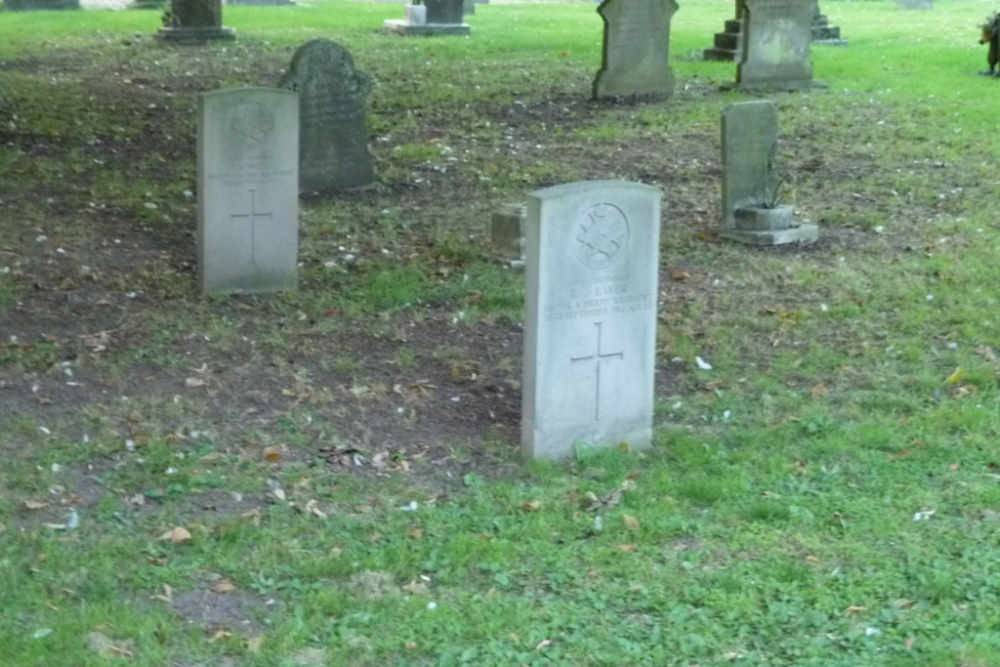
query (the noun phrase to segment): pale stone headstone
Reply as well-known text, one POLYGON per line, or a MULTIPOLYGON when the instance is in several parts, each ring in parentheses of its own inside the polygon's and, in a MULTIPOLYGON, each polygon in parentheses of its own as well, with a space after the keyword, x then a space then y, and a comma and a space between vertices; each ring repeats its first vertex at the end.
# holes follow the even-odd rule
POLYGON ((571 455, 574 445, 612 446, 624 443, 637 449, 651 444, 652 430, 661 191, 654 187, 621 181, 577 182, 538 190, 529 196, 526 223, 526 308, 522 392, 522 448, 529 457, 557 459, 571 455))
POLYGON ((297 94, 289 91, 271 88, 245 88, 214 91, 202 95, 199 100, 198 167, 199 190, 198 257, 202 293, 229 292, 237 293, 268 292, 295 288, 297 275, 299 107, 297 94))
POLYGON ((300 109, 300 161, 299 186, 302 193, 325 192, 358 188, 372 184, 374 180, 374 165, 367 146, 366 99, 373 86, 368 75, 356 69, 351 54, 340 45, 325 39, 314 39, 301 46, 295 53, 288 70, 279 83, 279 87, 298 92, 300 109))
POLYGON ((218 39, 235 39, 235 30, 222 26, 222 9, 221 0, 172 0, 169 12, 169 23, 158 31, 156 37, 169 41, 196 41, 218 39))
POLYGON ((423 0, 423 6, 426 7, 425 18, 423 22, 413 20, 411 13, 407 11, 404 20, 394 19, 385 20, 383 26, 384 32, 408 35, 468 35, 472 31, 468 24, 463 23, 463 14, 475 12, 466 0, 423 0))
POLYGON ((79 0, 4 0, 3 8, 7 11, 57 10, 72 9, 81 9, 79 0))
MULTIPOLYGON (((751 221, 751 217, 740 215, 752 209, 774 210, 780 202, 780 173, 776 164, 778 120, 775 105, 767 99, 731 104, 724 108, 721 115, 722 155, 722 236, 754 245, 774 245, 793 242, 810 242, 817 239, 818 228, 811 224, 795 224, 790 209, 783 220, 776 219, 765 223, 751 221)), ((757 220, 772 220, 761 215, 757 220)))
POLYGON ((811 27, 817 8, 816 0, 745 0, 745 16, 740 59, 737 71, 737 87, 743 89, 769 89, 792 90, 810 88, 813 84, 812 76, 813 70, 810 59, 811 27))
POLYGON ((674 0, 605 0, 597 10, 604 22, 604 33, 602 55, 602 66, 593 83, 593 95, 595 99, 624 97, 663 98, 672 95, 674 87, 674 74, 668 63, 670 28, 671 19, 678 7, 674 0))

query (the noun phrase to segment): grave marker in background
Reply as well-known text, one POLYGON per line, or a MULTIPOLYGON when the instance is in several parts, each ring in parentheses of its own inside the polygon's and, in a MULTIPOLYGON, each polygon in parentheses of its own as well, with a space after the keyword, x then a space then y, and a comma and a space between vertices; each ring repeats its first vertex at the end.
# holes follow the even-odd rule
MULTIPOLYGON (((423 5, 426 9, 425 18, 423 23, 409 19, 390 19, 384 21, 382 31, 407 35, 470 35, 471 27, 463 22, 463 15, 474 11, 467 11, 467 5, 466 0, 423 0, 423 5)), ((410 17, 412 13, 408 12, 406 16, 410 17)))
POLYGON ((278 86, 298 92, 300 112, 300 163, 299 186, 302 193, 325 192, 369 186, 374 180, 374 165, 367 146, 366 99, 373 85, 368 75, 356 69, 351 54, 340 45, 325 39, 313 39, 296 50, 287 73, 282 78, 278 86))
POLYGON ((5 0, 3 7, 6 11, 55 10, 80 9, 81 8, 79 0, 5 0))
POLYGON ((161 39, 172 41, 196 41, 218 39, 235 39, 235 30, 222 26, 222 11, 221 0, 172 0, 170 7, 170 17, 169 24, 159 30, 156 36, 161 39))
POLYGON ((612 446, 625 443, 634 448, 650 446, 652 429, 661 192, 657 188, 623 181, 594 181, 573 183, 539 190, 529 196, 526 222, 526 309, 522 393, 522 448, 531 458, 564 458, 572 453, 574 444, 612 446))
POLYGON ((297 272, 298 214, 298 101, 296 93, 272 88, 242 88, 208 92, 199 97, 198 172, 199 211, 198 222, 198 262, 202 293, 228 292, 241 293, 277 291, 296 287, 297 272))
POLYGON ((898 0, 898 5, 899 9, 908 10, 932 10, 932 0, 898 0))
POLYGON ((604 22, 604 32, 602 52, 602 66, 593 83, 593 98, 638 97, 664 98, 673 94, 674 76, 668 63, 670 22, 678 7, 674 0, 605 0, 597 10, 604 22))
POLYGON ((816 0, 745 0, 745 11, 736 88, 747 89, 797 90, 813 87, 812 66, 809 55, 812 38, 812 23, 817 10, 816 0))

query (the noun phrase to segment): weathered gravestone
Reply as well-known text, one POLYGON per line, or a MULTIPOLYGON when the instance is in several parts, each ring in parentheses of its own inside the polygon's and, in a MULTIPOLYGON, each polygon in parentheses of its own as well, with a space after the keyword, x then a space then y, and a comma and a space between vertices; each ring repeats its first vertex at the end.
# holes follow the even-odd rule
POLYGON ((202 293, 227 292, 271 292, 295 287, 297 274, 298 217, 298 99, 294 92, 272 88, 248 88, 213 91, 200 96, 199 103, 198 166, 199 190, 198 257, 202 293))
POLYGON ((526 223, 526 308, 522 386, 522 449, 533 458, 563 458, 572 453, 574 445, 613 446, 624 442, 636 449, 650 445, 652 428, 661 191, 647 185, 618 181, 577 182, 539 190, 530 195, 526 223))
POLYGON ((593 83, 593 95, 595 99, 624 97, 631 98, 662 98, 672 96, 674 85, 674 75, 668 63, 670 22, 678 6, 674 0, 605 0, 597 10, 604 22, 604 33, 602 53, 602 66, 593 83))
POLYGON ((52 10, 80 9, 80 4, 79 0, 5 0, 3 6, 4 10, 11 11, 52 10))
POLYGON ((795 223, 792 207, 780 205, 780 190, 782 183, 782 175, 777 164, 777 112, 773 102, 762 100, 731 104, 724 108, 721 116, 722 152, 722 236, 753 245, 774 245, 795 242, 810 242, 816 240, 818 233, 816 225, 795 223))
POLYGON ((813 84, 812 67, 809 56, 812 23, 816 10, 816 0, 745 0, 745 11, 736 87, 743 89, 760 89, 793 90, 810 88, 813 84))
POLYGON ((196 41, 218 39, 235 39, 235 29, 222 27, 222 11, 221 0, 172 0, 169 11, 164 17, 165 26, 158 31, 157 38, 170 41, 196 41))
POLYGON ((898 0, 898 8, 906 10, 932 10, 932 0, 898 0))
POLYGON ((419 13, 420 19, 416 12, 407 10, 406 14, 407 18, 401 20, 395 19, 384 20, 383 32, 395 33, 406 35, 468 35, 472 31, 468 24, 463 23, 463 16, 466 12, 466 0, 422 0, 425 11, 419 13))
POLYGON ((340 45, 325 39, 313 39, 296 50, 288 70, 279 83, 279 87, 298 92, 300 111, 300 163, 299 186, 302 193, 320 193, 364 187, 374 182, 373 160, 368 150, 365 103, 373 85, 368 75, 356 69, 351 54, 340 45))

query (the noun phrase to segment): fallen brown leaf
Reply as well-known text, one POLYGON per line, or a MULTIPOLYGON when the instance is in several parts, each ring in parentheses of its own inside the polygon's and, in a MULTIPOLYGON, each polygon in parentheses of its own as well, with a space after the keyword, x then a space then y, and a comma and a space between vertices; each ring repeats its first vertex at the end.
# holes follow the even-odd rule
POLYGON ((631 515, 625 514, 622 518, 624 523, 627 528, 631 530, 635 530, 639 529, 640 525, 639 521, 635 517, 631 515))
POLYGON ((224 594, 236 590, 236 587, 229 578, 222 578, 214 583, 211 588, 214 593, 224 594))
POLYGON ((24 500, 23 504, 25 508, 32 511, 42 509, 48 507, 50 503, 43 501, 37 501, 28 499, 30 500, 24 500))
POLYGON ((671 276, 673 280, 679 282, 684 281, 691 278, 691 274, 686 271, 674 271, 671 276))
POLYGON ((625 552, 633 552, 637 550, 637 545, 631 544, 624 544, 618 545, 614 549, 625 552))
POLYGON ((191 533, 183 527, 178 526, 162 534, 159 538, 161 540, 168 540, 175 544, 180 544, 189 542, 192 538, 191 533))
POLYGON ((275 446, 269 446, 263 450, 261 457, 263 460, 274 463, 278 462, 281 458, 283 448, 275 446))
POLYGON ((867 607, 863 606, 851 605, 846 608, 844 614, 859 614, 867 610, 867 607))
POLYGON ((126 642, 116 643, 104 634, 97 631, 92 631, 86 635, 86 644, 88 649, 97 653, 103 657, 110 658, 128 658, 133 657, 133 653, 130 642, 126 642))
POLYGON ((539 511, 542 507, 542 501, 536 499, 526 502, 521 505, 521 508, 527 511, 539 511))

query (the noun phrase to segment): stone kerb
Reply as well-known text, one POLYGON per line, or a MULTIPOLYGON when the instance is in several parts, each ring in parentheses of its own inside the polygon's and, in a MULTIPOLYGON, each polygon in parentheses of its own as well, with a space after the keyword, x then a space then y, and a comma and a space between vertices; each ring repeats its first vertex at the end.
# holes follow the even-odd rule
POLYGON ((576 446, 614 446, 624 443, 635 449, 650 446, 652 433, 660 214, 661 193, 656 187, 620 181, 595 181, 566 184, 536 191, 529 196, 525 224, 526 248, 526 307, 522 387, 522 447, 527 457, 557 459, 568 457, 576 446))
POLYGON ((297 280, 298 211, 298 96, 293 92, 271 88, 237 88, 204 93, 199 99, 198 164, 198 257, 200 284, 203 293, 234 293, 271 292, 295 288, 297 280))

